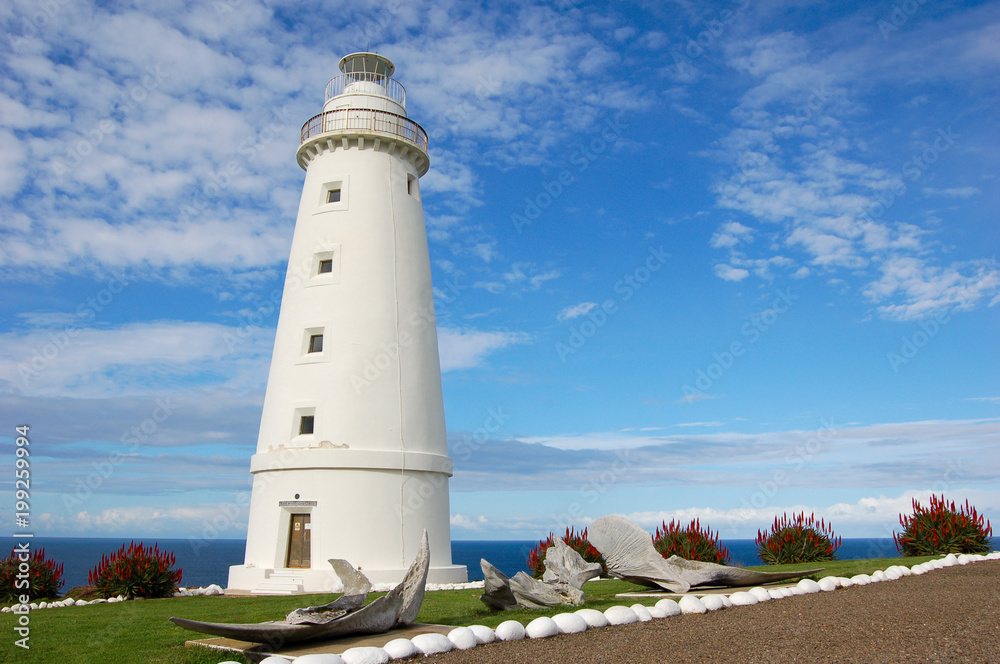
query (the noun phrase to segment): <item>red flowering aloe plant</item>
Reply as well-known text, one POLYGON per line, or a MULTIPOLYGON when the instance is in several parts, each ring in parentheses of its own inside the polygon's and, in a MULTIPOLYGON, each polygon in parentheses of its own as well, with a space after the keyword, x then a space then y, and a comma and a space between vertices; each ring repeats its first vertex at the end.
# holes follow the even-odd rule
MULTIPOLYGON (((587 538, 589 533, 585 527, 580 533, 576 533, 575 528, 567 528, 564 535, 561 539, 587 561, 601 563, 602 573, 606 573, 606 565, 599 551, 590 544, 587 538)), ((544 564, 545 552, 553 543, 555 535, 551 533, 546 539, 541 541, 530 551, 526 563, 527 569, 536 578, 541 578, 545 569, 544 564)))
POLYGON ((124 545, 111 556, 103 555, 100 564, 90 571, 88 578, 90 584, 104 597, 122 596, 128 599, 137 597, 150 598, 170 597, 176 591, 182 577, 182 569, 172 570, 176 560, 173 552, 160 552, 157 545, 145 548, 141 542, 137 544, 133 541, 128 547, 124 545))
POLYGON ((43 598, 55 598, 59 596, 61 587, 64 582, 62 578, 64 565, 45 558, 44 547, 34 551, 27 561, 21 561, 13 550, 8 558, 0 559, 0 600, 7 602, 20 602, 21 595, 28 595, 30 601, 43 598), (23 586, 26 579, 27 587, 23 586))
POLYGON ((668 524, 664 521, 652 537, 655 549, 665 558, 676 555, 689 560, 726 564, 731 560, 728 548, 719 546, 717 533, 713 533, 707 526, 703 531, 699 519, 694 519, 685 527, 681 527, 680 523, 673 520, 668 524))
POLYGON ((822 520, 817 523, 812 512, 807 518, 803 512, 789 518, 787 514, 775 519, 769 532, 758 531, 756 542, 760 559, 767 564, 784 564, 806 562, 829 561, 835 559, 835 552, 841 545, 841 538, 835 535, 831 525, 822 520))
POLYGON ((897 549, 903 556, 930 555, 953 553, 985 553, 992 550, 992 526, 966 499, 964 507, 957 507, 954 501, 948 503, 943 496, 930 495, 928 508, 924 508, 916 499, 912 499, 913 513, 905 517, 901 514, 899 518, 904 532, 893 534, 897 549))

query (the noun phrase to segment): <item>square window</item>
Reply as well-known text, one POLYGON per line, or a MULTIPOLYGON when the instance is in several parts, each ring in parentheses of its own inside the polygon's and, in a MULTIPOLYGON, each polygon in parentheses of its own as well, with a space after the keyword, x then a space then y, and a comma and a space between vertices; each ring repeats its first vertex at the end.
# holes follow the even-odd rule
POLYGON ((323 259, 319 261, 318 268, 318 274, 332 273, 333 269, 333 259, 323 259))
POLYGON ((314 434, 314 415, 304 415, 300 417, 299 430, 299 434, 303 435, 314 434))
POLYGON ((327 194, 327 203, 333 203, 341 201, 341 188, 336 188, 334 189, 330 189, 327 194))
POLYGON ((310 353, 317 353, 322 352, 323 348, 323 334, 315 334, 310 336, 308 351, 310 353))

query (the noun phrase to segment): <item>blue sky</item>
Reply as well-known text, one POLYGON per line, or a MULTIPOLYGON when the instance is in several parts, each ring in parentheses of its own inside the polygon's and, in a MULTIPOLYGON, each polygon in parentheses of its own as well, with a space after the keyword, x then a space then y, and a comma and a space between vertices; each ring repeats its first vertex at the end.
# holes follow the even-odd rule
MULTIPOLYGON (((845 536, 888 536, 912 498, 942 491, 1000 521, 1000 403, 998 231, 1000 2, 839 4, 800 2, 457 3, 444 1, 297 4, 223 0, 213 3, 95 4, 5 2, 0 85, 0 409, 9 443, 16 423, 32 425, 32 525, 39 534, 71 536, 243 537, 244 507, 285 267, 303 175, 294 158, 301 124, 321 110, 323 89, 342 55, 369 47, 391 58, 408 93, 408 112, 430 135, 431 169, 421 182, 435 283, 447 423, 456 468, 451 497, 454 539, 530 539, 611 513, 625 514, 651 530, 664 519, 700 517, 725 537, 751 537, 784 510, 814 510, 845 536)), ((4 502, 0 519, 13 524, 12 501, 4 502)))

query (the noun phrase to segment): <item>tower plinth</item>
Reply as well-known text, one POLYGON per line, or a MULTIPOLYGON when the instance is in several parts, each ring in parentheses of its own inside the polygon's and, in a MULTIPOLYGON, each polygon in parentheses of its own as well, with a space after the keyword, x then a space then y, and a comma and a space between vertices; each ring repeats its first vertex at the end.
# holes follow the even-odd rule
POLYGON ((340 74, 327 83, 323 112, 304 123, 296 159, 306 174, 295 226, 256 452, 251 461, 252 488, 245 563, 230 569, 229 588, 259 592, 330 592, 339 582, 327 559, 342 558, 361 569, 374 582, 399 582, 415 555, 425 528, 430 538, 431 582, 465 582, 467 568, 452 564, 448 486, 453 464, 448 457, 430 265, 418 180, 429 168, 426 131, 406 116, 404 87, 392 78, 394 64, 377 53, 354 53, 340 60, 340 74))

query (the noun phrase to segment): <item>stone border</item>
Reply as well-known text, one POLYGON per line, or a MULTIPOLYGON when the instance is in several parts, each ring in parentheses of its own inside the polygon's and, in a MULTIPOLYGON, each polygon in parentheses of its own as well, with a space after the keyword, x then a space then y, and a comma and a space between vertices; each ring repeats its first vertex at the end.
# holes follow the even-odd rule
MULTIPOLYGON (((260 664, 370 664, 387 664, 391 661, 422 655, 426 656, 458 649, 464 650, 496 641, 513 641, 528 638, 546 638, 560 634, 577 633, 600 627, 650 621, 683 614, 700 614, 732 607, 748 606, 767 601, 811 593, 828 592, 847 587, 900 579, 905 576, 925 574, 936 569, 991 560, 1000 560, 1000 551, 986 555, 972 554, 948 555, 909 567, 895 565, 869 574, 860 574, 850 578, 828 576, 816 581, 805 579, 790 587, 776 588, 757 587, 727 595, 721 594, 703 596, 685 595, 678 602, 665 597, 650 607, 637 603, 630 606, 613 606, 602 612, 584 608, 572 613, 562 613, 553 617, 541 616, 524 625, 514 620, 504 621, 494 630, 481 625, 454 628, 447 634, 422 634, 409 639, 396 639, 381 647, 353 647, 340 654, 310 654, 292 658, 273 656, 263 659, 260 664)), ((229 659, 218 664, 237 664, 229 659)))

